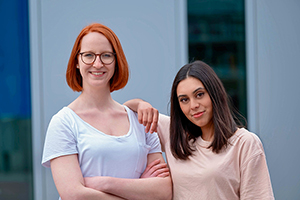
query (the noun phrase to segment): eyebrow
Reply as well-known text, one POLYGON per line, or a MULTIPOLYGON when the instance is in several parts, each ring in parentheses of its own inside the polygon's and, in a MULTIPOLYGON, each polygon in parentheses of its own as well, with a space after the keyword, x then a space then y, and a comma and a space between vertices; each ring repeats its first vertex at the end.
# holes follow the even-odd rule
POLYGON ((197 89, 193 91, 193 95, 194 94, 200 90, 205 90, 205 88, 201 87, 197 88, 197 89))
MULTIPOLYGON (((201 87, 198 88, 193 91, 193 95, 194 94, 200 90, 205 90, 205 88, 201 87)), ((185 94, 181 95, 180 94, 177 98, 188 96, 185 94)))

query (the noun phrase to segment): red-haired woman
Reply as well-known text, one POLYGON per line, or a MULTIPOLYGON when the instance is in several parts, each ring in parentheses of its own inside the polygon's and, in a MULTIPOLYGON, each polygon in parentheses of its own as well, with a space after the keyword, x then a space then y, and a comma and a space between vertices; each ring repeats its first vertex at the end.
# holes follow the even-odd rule
POLYGON ((47 130, 44 148, 42 164, 46 167, 51 167, 54 182, 61 198, 65 200, 88 199, 170 199, 172 194, 172 185, 168 170, 162 156, 159 139, 156 134, 145 133, 145 127, 139 123, 136 114, 126 107, 120 104, 112 99, 111 92, 122 88, 127 84, 129 71, 127 62, 119 40, 113 31, 102 24, 94 23, 84 28, 77 37, 71 53, 66 74, 67 82, 71 89, 82 93, 72 103, 62 109, 53 116, 47 130), (151 163, 156 167, 144 169, 151 163))

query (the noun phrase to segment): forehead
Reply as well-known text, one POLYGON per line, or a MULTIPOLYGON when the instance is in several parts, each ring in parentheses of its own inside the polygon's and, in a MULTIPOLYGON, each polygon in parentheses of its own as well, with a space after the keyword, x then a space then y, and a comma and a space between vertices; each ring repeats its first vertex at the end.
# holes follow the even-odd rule
POLYGON ((95 49, 96 48, 112 48, 112 47, 109 41, 103 34, 96 32, 91 32, 89 33, 83 37, 81 43, 81 47, 82 49, 87 48, 91 48, 91 50, 95 49))
POLYGON ((192 77, 188 77, 180 82, 177 87, 177 95, 188 95, 193 94, 194 91, 200 88, 206 89, 205 88, 203 84, 199 79, 192 77))

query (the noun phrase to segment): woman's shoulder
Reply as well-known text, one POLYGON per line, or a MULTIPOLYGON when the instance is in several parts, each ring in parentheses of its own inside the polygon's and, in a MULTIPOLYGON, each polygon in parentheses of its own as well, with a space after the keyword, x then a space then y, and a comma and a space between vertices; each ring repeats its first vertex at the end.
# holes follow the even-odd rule
POLYGON ((244 128, 238 128, 238 129, 234 135, 234 140, 238 140, 243 142, 258 143, 256 142, 261 143, 261 140, 260 139, 255 133, 251 132, 248 130, 244 128))
POLYGON ((159 113, 159 117, 158 121, 157 132, 160 138, 162 144, 164 144, 169 140, 170 126, 170 117, 166 115, 159 113))
MULTIPOLYGON (((122 105, 124 113, 128 116, 130 123, 136 122, 134 123, 139 124, 138 121, 138 114, 125 105, 122 105)), ((140 124, 141 126, 143 125, 141 124, 140 124)))
POLYGON ((165 124, 168 124, 169 126, 170 121, 170 117, 164 114, 160 113, 159 114, 159 121, 165 124))
POLYGON ((53 117, 66 117, 64 116, 69 115, 75 112, 70 108, 66 106, 65 106, 62 108, 53 115, 53 117))
POLYGON ((232 142, 232 144, 240 149, 244 152, 250 152, 259 154, 264 152, 262 143, 260 139, 255 133, 251 132, 244 128, 239 128, 234 135, 231 142, 232 142))
POLYGON ((164 129, 169 129, 170 123, 170 117, 166 115, 159 113, 158 126, 159 128, 164 129))
POLYGON ((74 121, 76 118, 76 114, 73 110, 66 106, 65 106, 52 116, 51 120, 52 124, 53 122, 60 123, 66 122, 69 121, 74 121))

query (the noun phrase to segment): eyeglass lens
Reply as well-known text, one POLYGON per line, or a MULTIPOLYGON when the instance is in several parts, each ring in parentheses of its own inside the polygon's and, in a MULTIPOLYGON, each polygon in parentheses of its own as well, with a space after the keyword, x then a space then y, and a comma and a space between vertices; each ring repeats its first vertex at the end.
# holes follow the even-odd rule
POLYGON ((96 54, 92 52, 83 52, 82 54, 81 52, 81 57, 83 62, 86 64, 91 64, 95 62, 96 58, 97 55, 99 55, 101 62, 105 64, 110 64, 114 61, 115 57, 113 53, 109 52, 106 52, 99 54, 96 54))

